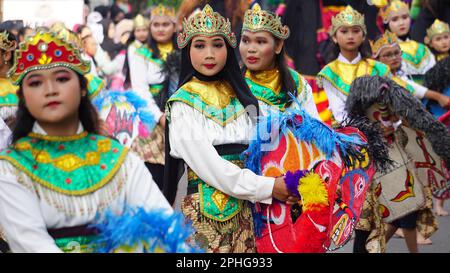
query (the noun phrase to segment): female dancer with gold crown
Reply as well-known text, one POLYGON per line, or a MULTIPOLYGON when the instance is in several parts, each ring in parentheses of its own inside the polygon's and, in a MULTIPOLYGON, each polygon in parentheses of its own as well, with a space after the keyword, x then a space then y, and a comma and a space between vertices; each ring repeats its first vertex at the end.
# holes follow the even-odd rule
MULTIPOLYGON (((154 209, 159 211, 158 224, 152 223, 152 228, 159 228, 167 217, 171 218, 172 209, 152 179, 141 160, 114 140, 98 134, 98 117, 87 95, 87 84, 84 76, 90 69, 89 63, 82 59, 77 48, 54 33, 38 29, 35 34, 24 42, 16 52, 14 65, 8 73, 12 81, 18 88, 19 105, 13 132, 12 145, 0 152, 0 223, 12 252, 53 252, 70 251, 74 248, 79 251, 91 251, 90 242, 95 241, 99 231, 106 231, 105 226, 91 227, 105 211, 111 211, 104 219, 111 219, 111 215, 128 216, 127 220, 133 219, 128 208, 138 207, 142 210, 154 209)), ((163 233, 170 233, 173 228, 171 223, 163 233)), ((144 225, 142 221, 137 226, 144 229, 144 225)), ((118 230, 116 225, 111 231, 118 230)))
MULTIPOLYGON (((14 36, 6 30, 0 32, 0 150, 8 146, 11 133, 10 126, 14 120, 15 113, 17 110, 18 102, 18 98, 16 94, 17 88, 10 81, 7 76, 7 73, 13 62, 13 53, 16 48, 16 44, 14 36)), ((0 253, 8 251, 8 248, 3 238, 4 237, 0 227, 0 253)))
POLYGON ((307 81, 298 73, 287 66, 285 59, 284 41, 289 37, 289 28, 282 25, 280 17, 262 9, 257 3, 252 8, 245 13, 239 49, 244 65, 244 70, 246 81, 255 97, 258 99, 262 113, 266 113, 269 107, 283 112, 288 107, 301 107, 312 116, 319 119, 319 115, 313 99, 311 88, 307 81), (300 105, 294 102, 289 93, 297 99, 300 105))
POLYGON ((7 73, 11 66, 14 60, 13 55, 17 45, 14 36, 6 30, 0 32, 0 150, 8 145, 8 140, 11 133, 10 128, 14 120, 14 118, 18 105, 18 98, 16 94, 17 89, 7 77, 7 73))
POLYGON ((430 48, 436 57, 436 61, 440 61, 449 56, 450 50, 450 28, 448 23, 443 22, 438 19, 436 19, 432 25, 427 29, 427 34, 424 41, 430 48))
POLYGON ((139 14, 135 18, 133 22, 133 32, 128 42, 127 57, 125 64, 125 72, 126 76, 125 89, 130 88, 140 97, 146 101, 149 109, 157 125, 149 136, 139 138, 133 142, 132 149, 146 162, 146 166, 155 178, 156 183, 161 187, 163 182, 164 158, 164 139, 165 115, 156 101, 154 96, 158 94, 161 88, 164 78, 161 72, 161 61, 155 57, 155 55, 149 47, 148 42, 150 35, 150 23, 148 19, 139 14))
POLYGON ((382 18, 385 25, 385 29, 390 31, 396 35, 399 39, 399 44, 402 51, 402 57, 403 61, 401 70, 407 75, 422 75, 435 65, 436 61, 434 56, 428 48, 423 44, 410 39, 409 38, 411 23, 408 5, 404 2, 399 0, 394 0, 389 2, 386 6, 381 9, 382 18))
MULTIPOLYGON (((389 76, 390 72, 387 66, 371 59, 370 46, 366 38, 366 27, 364 23, 364 16, 353 9, 348 5, 347 8, 332 18, 332 26, 330 30, 330 35, 335 45, 334 53, 337 58, 333 61, 325 66, 318 74, 318 84, 324 88, 330 103, 330 109, 334 118, 338 122, 344 121, 347 115, 345 108, 345 104, 350 91, 350 87, 352 83, 357 77, 366 76, 389 76)), ((360 220, 356 227, 355 235, 354 252, 384 252, 385 246, 384 229, 378 208, 379 204, 378 200, 375 195, 375 185, 371 182, 371 187, 367 194, 360 220)))
POLYGON ((290 196, 283 177, 275 178, 259 176, 244 167, 239 154, 246 149, 254 126, 258 109, 258 101, 251 93, 241 73, 233 49, 236 45, 236 39, 229 21, 206 5, 203 10, 183 22, 183 30, 179 35, 177 41, 182 51, 182 63, 179 88, 167 103, 168 128, 166 146, 166 163, 164 193, 172 204, 177 196, 177 188, 181 192, 187 190, 187 194, 179 194, 183 197, 181 208, 186 217, 191 220, 196 229, 195 240, 209 252, 255 252, 255 241, 252 217, 249 202, 260 202, 271 205, 272 197, 293 203, 299 200, 290 196), (179 182, 184 170, 183 160, 187 167, 187 187, 179 182))

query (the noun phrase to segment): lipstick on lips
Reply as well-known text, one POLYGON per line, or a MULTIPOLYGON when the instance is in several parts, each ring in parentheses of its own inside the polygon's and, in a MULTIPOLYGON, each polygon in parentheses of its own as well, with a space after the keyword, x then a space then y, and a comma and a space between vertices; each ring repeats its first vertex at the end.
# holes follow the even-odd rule
POLYGON ((204 64, 204 66, 208 69, 212 69, 217 65, 215 64, 204 64))
POLYGON ((54 107, 60 105, 61 103, 56 101, 52 101, 54 102, 51 102, 47 104, 46 103, 46 107, 54 107))
POLYGON ((255 57, 248 57, 247 60, 248 63, 252 64, 256 63, 259 59, 255 57))

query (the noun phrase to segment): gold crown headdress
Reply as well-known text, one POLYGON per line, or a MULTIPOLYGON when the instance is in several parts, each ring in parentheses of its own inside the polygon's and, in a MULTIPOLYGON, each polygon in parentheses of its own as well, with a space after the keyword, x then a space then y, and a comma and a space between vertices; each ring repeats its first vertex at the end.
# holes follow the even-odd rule
POLYGON ((280 17, 273 14, 267 11, 261 9, 260 5, 256 3, 253 7, 245 12, 244 21, 242 29, 242 33, 246 30, 253 32, 263 31, 267 31, 271 33, 276 37, 283 40, 287 39, 289 37, 290 31, 288 27, 282 25, 280 17))
POLYGON ((21 43, 15 54, 14 65, 7 73, 14 85, 19 85, 26 74, 32 71, 39 70, 49 69, 60 66, 69 68, 83 76, 90 71, 90 62, 82 59, 78 49, 71 43, 60 37, 55 33, 41 29, 38 29, 34 35, 27 38, 25 41, 21 43))
POLYGON ((373 55, 374 58, 377 58, 380 53, 381 49, 392 46, 398 44, 398 40, 397 36, 389 31, 385 31, 385 32, 380 38, 373 42, 372 41, 370 42, 373 55))
POLYGON ((374 5, 379 8, 381 8, 387 5, 388 4, 388 0, 367 0, 367 1, 369 5, 374 5))
POLYGON ((56 34, 60 39, 64 39, 66 41, 70 43, 81 52, 82 50, 82 44, 81 39, 78 34, 70 30, 66 27, 64 23, 54 23, 50 29, 50 32, 52 32, 56 34))
POLYGON ((169 7, 164 5, 160 3, 155 7, 151 9, 150 22, 154 17, 159 16, 161 16, 170 17, 172 21, 175 21, 176 16, 175 11, 176 10, 172 7, 169 7))
POLYGON ((398 0, 394 0, 390 2, 385 6, 385 7, 380 10, 381 16, 383 20, 384 23, 386 24, 390 21, 394 14, 399 12, 402 11, 406 11, 409 15, 409 6, 405 2, 398 0))
POLYGON ((183 31, 178 34, 177 41, 178 45, 180 49, 185 47, 194 36, 201 35, 207 36, 209 37, 219 35, 225 38, 232 47, 236 47, 237 42, 234 34, 231 29, 231 24, 229 20, 221 16, 218 12, 214 12, 212 8, 207 4, 200 13, 199 12, 188 19, 185 18, 183 22, 183 31))
POLYGON ((427 35, 424 40, 426 44, 429 44, 434 36, 445 33, 450 33, 450 29, 448 24, 436 19, 429 29, 427 29, 427 35))
POLYGON ((135 29, 139 27, 149 27, 149 20, 140 14, 139 14, 134 18, 133 23, 133 29, 135 29))
POLYGON ((7 38, 9 38, 9 35, 7 31, 6 30, 2 32, 0 32, 0 49, 7 51, 11 51, 15 50, 17 44, 15 40, 11 41, 7 38))
POLYGON ((337 29, 343 26, 351 27, 352 26, 357 26, 361 27, 365 35, 367 32, 364 20, 364 15, 361 14, 348 5, 345 9, 332 18, 332 25, 330 31, 330 35, 332 36, 336 33, 337 29))

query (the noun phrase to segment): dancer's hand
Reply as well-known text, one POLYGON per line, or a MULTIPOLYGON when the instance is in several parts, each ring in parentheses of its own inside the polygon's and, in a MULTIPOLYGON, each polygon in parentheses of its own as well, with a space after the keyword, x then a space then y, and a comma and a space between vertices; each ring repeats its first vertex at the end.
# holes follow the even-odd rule
POLYGON ((443 108, 450 108, 450 97, 443 95, 441 95, 438 100, 439 105, 443 108))
POLYGON ((395 132, 395 130, 392 126, 388 127, 386 127, 382 125, 381 124, 381 129, 382 127, 384 137, 387 137, 391 135, 395 132))
POLYGON ((109 132, 107 124, 102 120, 100 118, 99 123, 99 127, 100 135, 106 136, 110 135, 107 133, 109 132))
POLYGON ((291 205, 295 204, 296 203, 300 200, 298 197, 292 196, 292 195, 289 191, 285 183, 284 177, 283 176, 275 179, 275 182, 272 194, 273 197, 281 201, 286 202, 286 204, 291 205))
POLYGON ((159 123, 164 129, 166 125, 166 114, 163 114, 159 120, 158 124, 159 123))
POLYGON ((278 177, 275 179, 275 183, 273 189, 272 196, 277 199, 284 202, 288 199, 289 195, 290 195, 285 183, 284 177, 278 177))

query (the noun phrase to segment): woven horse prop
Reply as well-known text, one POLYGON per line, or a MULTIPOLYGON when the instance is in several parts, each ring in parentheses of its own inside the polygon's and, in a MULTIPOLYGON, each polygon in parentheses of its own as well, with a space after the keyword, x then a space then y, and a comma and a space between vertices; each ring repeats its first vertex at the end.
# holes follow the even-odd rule
POLYGON ((132 90, 120 91, 106 90, 93 99, 93 103, 97 110, 107 129, 107 135, 118 140, 123 146, 130 147, 135 139, 138 137, 148 137, 153 130, 156 124, 153 114, 149 111, 147 101, 142 98, 132 90))
MULTIPOLYGON (((356 79, 352 84, 350 94, 346 102, 347 113, 351 117, 367 116, 373 105, 383 105, 389 109, 389 115, 403 121, 406 125, 401 127, 406 135, 405 151, 411 156, 415 170, 414 174, 423 185, 431 187, 433 196, 439 199, 446 199, 450 198, 450 149, 450 137, 449 130, 430 113, 425 109, 421 103, 402 87, 395 83, 391 79, 377 76, 364 76, 356 79)), ((450 86, 450 58, 439 62, 425 77, 427 85, 435 90, 442 90, 450 86)))
MULTIPOLYGON (((270 205, 255 204, 253 211, 257 250, 261 253, 268 252, 324 252, 330 249, 332 244, 337 248, 342 247, 350 238, 358 220, 369 184, 376 170, 367 152, 368 143, 362 132, 353 127, 345 127, 336 131, 302 111, 289 109, 283 114, 273 112, 258 122, 256 139, 252 140, 248 149, 244 154, 246 158, 246 167, 261 175, 275 177, 286 175, 286 184, 291 193, 296 193, 301 199, 300 206, 290 206, 276 200, 270 205), (264 142, 261 131, 271 136, 264 142)), ((369 126, 364 126, 370 130, 369 126)))

